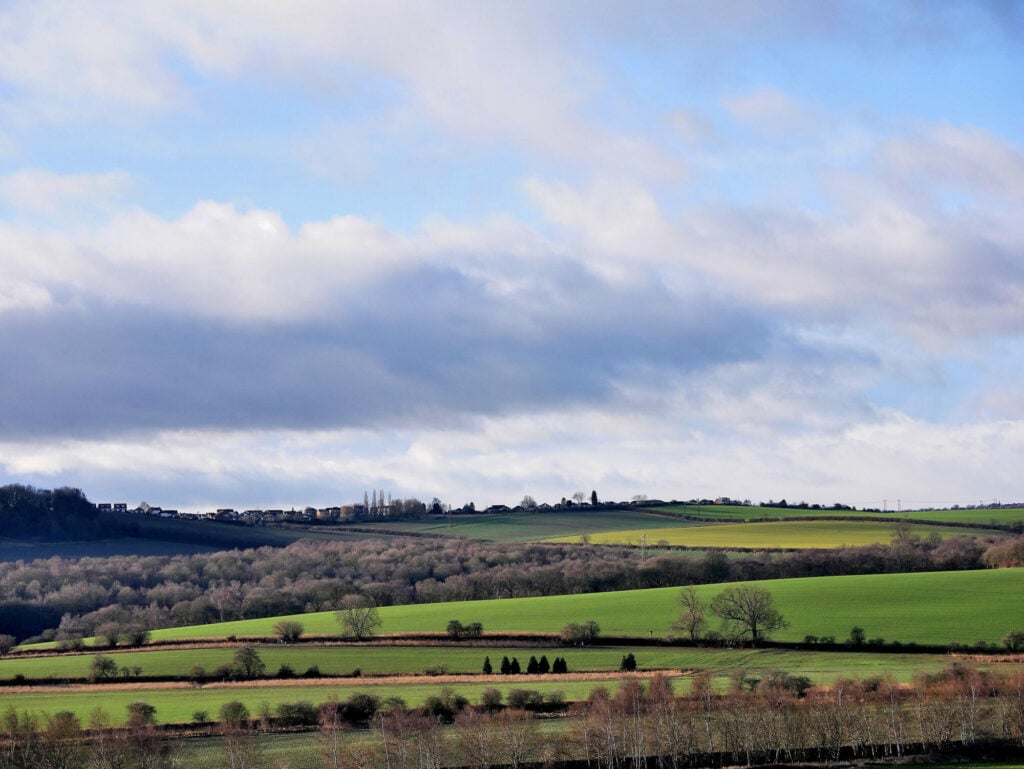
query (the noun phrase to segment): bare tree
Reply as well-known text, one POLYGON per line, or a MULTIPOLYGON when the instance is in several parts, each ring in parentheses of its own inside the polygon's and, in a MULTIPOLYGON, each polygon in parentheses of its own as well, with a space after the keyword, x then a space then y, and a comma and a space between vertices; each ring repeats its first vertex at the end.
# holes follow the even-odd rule
POLYGON ((281 620, 274 625, 273 630, 276 636, 282 641, 289 644, 298 641, 304 631, 304 627, 301 622, 290 620, 281 620))
POLYGON ((255 648, 251 646, 247 646, 240 649, 235 653, 231 667, 232 673, 240 678, 247 679, 252 679, 260 677, 264 674, 266 667, 255 648))
POLYGON ((501 763, 514 769, 518 769, 533 758, 539 748, 538 725, 531 715, 521 710, 510 709, 499 712, 493 719, 500 751, 501 763))
POLYGON ((561 632, 561 637, 563 641, 575 644, 583 644, 591 642, 598 637, 600 631, 600 627, 596 621, 590 620, 582 624, 573 622, 564 626, 561 632))
POLYGON ((342 608, 336 613, 336 617, 342 628, 344 635, 358 641, 372 635, 381 624, 377 609, 368 599, 359 595, 352 594, 342 598, 342 608))
POLYGON ((230 769, 249 769, 257 764, 259 757, 258 747, 255 735, 248 729, 249 710, 241 701, 228 701, 222 705, 219 712, 222 738, 221 743, 224 765, 230 769))
POLYGON ((89 681, 94 683, 112 680, 117 677, 118 669, 116 661, 111 657, 104 655, 97 655, 91 659, 89 677, 89 681))
POLYGON ((701 632, 706 624, 707 607, 705 603, 698 595, 693 586, 688 586, 681 591, 680 600, 682 607, 682 612, 673 625, 673 628, 686 632, 689 636, 690 640, 696 642, 700 637, 701 632))
POLYGON ((455 746, 459 759, 467 766, 477 767, 479 769, 487 769, 500 762, 501 738, 496 730, 493 716, 468 708, 458 714, 454 723, 455 746))
POLYGON ((120 624, 113 622, 106 622, 95 629, 95 637, 106 646, 110 648, 116 647, 120 638, 122 631, 120 624))
POLYGON ((41 739, 42 757, 41 765, 51 769, 77 769, 84 763, 85 751, 82 728, 78 718, 73 712, 61 711, 46 717, 46 729, 41 739))
POLYGON ((722 619, 724 632, 729 636, 738 640, 749 637, 754 644, 768 636, 771 632, 788 626, 782 615, 775 607, 771 593, 763 587, 752 585, 742 585, 727 588, 713 598, 710 606, 711 611, 722 619))

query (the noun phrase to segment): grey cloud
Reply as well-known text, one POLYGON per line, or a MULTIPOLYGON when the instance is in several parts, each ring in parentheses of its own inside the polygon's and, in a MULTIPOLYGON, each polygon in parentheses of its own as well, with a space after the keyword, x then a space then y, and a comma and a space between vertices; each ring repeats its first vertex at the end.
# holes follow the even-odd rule
POLYGON ((425 267, 377 285, 328 316, 337 319, 284 325, 235 325, 107 304, 63 309, 49 313, 7 313, 0 332, 0 437, 9 438, 45 435, 96 436, 157 429, 198 428, 306 428, 447 424, 465 415, 500 414, 561 404, 604 402, 614 397, 616 381, 628 380, 634 367, 657 367, 686 375, 726 361, 757 360, 772 346, 779 327, 769 318, 712 296, 681 298, 654 284, 627 290, 602 283, 577 265, 565 264, 549 286, 558 300, 545 301, 542 295, 498 296, 453 269, 425 267))

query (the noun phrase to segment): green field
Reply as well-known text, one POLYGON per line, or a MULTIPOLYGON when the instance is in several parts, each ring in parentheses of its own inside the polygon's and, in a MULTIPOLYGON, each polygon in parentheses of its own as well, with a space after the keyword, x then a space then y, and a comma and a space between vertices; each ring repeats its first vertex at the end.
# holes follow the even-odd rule
POLYGON ((547 512, 458 515, 451 518, 433 516, 420 521, 391 522, 355 524, 360 528, 395 533, 426 533, 444 536, 455 536, 502 542, 522 542, 554 537, 567 537, 577 541, 581 535, 605 531, 627 530, 642 527, 686 527, 700 524, 669 515, 627 510, 596 510, 592 511, 560 510, 547 512))
MULTIPOLYGON (((1024 569, 828 577, 764 581, 790 625, 775 635, 778 640, 799 641, 807 635, 846 637, 854 624, 864 627, 869 637, 927 644, 998 642, 1010 629, 1024 629, 1024 569)), ((603 635, 618 637, 664 637, 678 613, 678 587, 604 593, 385 607, 380 610, 382 634, 443 632, 449 620, 482 623, 486 632, 558 632, 567 622, 593 620, 600 624, 603 635)), ((272 636, 277 617, 153 631, 153 639, 173 639, 272 636)), ((332 635, 341 632, 333 611, 294 616, 310 635, 332 635)), ((700 585, 698 592, 708 600, 727 585, 700 585)))
MULTIPOLYGON (((642 543, 652 547, 659 545, 703 547, 762 549, 826 549, 888 543, 896 537, 897 522, 890 524, 870 522, 823 520, 789 520, 776 522, 732 523, 687 527, 637 529, 599 532, 591 535, 590 542, 598 544, 637 545, 642 543)), ((919 538, 965 536, 984 536, 1001 535, 997 530, 910 524, 910 533, 919 538)), ((574 542, 574 537, 553 537, 542 541, 553 542, 574 542)))
MULTIPOLYGON (((237 698, 256 714, 264 704, 274 709, 279 703, 303 700, 318 703, 332 699, 343 699, 358 691, 383 697, 400 696, 410 705, 418 705, 447 685, 476 702, 483 689, 494 686, 505 693, 514 688, 536 689, 545 692, 562 691, 567 699, 584 699, 596 685, 616 687, 621 678, 613 671, 607 677, 581 681, 557 678, 535 679, 527 676, 493 681, 470 677, 449 683, 430 677, 389 681, 352 678, 311 683, 302 681, 214 684, 169 688, 141 683, 128 688, 114 685, 101 688, 68 687, 46 692, 30 689, 0 695, 0 711, 12 704, 19 710, 41 713, 70 710, 85 718, 94 707, 102 707, 117 720, 123 718, 128 703, 141 700, 156 706, 161 723, 189 722, 196 710, 206 710, 213 716, 223 703, 237 698)), ((727 689, 732 671, 743 670, 748 676, 761 677, 774 670, 808 676, 814 683, 829 684, 841 677, 865 678, 888 675, 898 681, 910 681, 915 671, 938 672, 951 662, 947 654, 913 655, 886 653, 821 652, 774 649, 703 649, 660 647, 621 647, 564 650, 571 670, 604 669, 614 671, 623 654, 633 652, 642 669, 710 670, 717 689, 727 689)), ((422 652, 431 652, 434 660, 450 660, 454 669, 460 654, 468 653, 474 662, 481 662, 486 649, 427 648, 406 657, 393 656, 390 662, 374 663, 369 660, 376 655, 386 658, 391 648, 362 648, 344 664, 359 661, 365 671, 405 664, 422 652)), ((555 650, 509 650, 522 661, 531 653, 547 653, 551 659, 555 650)), ((167 655, 170 660, 175 652, 130 652, 122 656, 167 655)), ((676 678, 676 692, 688 692, 688 678, 676 678)), ((274 649, 259 649, 268 662, 274 649)), ((493 660, 505 650, 490 650, 493 660)), ((296 658, 305 651, 288 649, 296 658)), ((230 657, 230 650, 220 650, 222 657, 230 657)))
MULTIPOLYGON (((623 655, 629 650, 641 656, 649 667, 667 668, 685 664, 685 651, 674 647, 611 648, 599 647, 578 648, 557 646, 511 647, 354 645, 328 646, 302 643, 292 646, 273 644, 258 645, 257 649, 269 675, 274 675, 282 664, 289 664, 298 675, 314 665, 325 675, 347 675, 358 669, 365 675, 417 674, 442 665, 452 674, 475 674, 481 672, 485 657, 489 657, 496 671, 503 656, 516 657, 524 669, 531 655, 539 658, 545 654, 551 662, 557 656, 566 658, 571 672, 594 671, 617 671, 623 655)), ((229 664, 238 646, 214 648, 158 648, 146 650, 98 652, 112 658, 119 667, 139 667, 145 676, 186 676, 196 664, 210 673, 220 665, 229 664)), ((0 682, 19 674, 28 678, 60 680, 86 678, 94 654, 61 654, 42 657, 31 656, 0 659, 0 682)))
MULTIPOLYGON (((895 653, 820 652, 786 649, 705 649, 673 646, 513 647, 422 646, 325 646, 300 644, 290 647, 273 644, 256 646, 268 674, 273 676, 282 664, 288 664, 299 674, 315 664, 324 675, 348 675, 358 668, 364 676, 419 674, 443 664, 451 674, 479 674, 486 655, 497 672, 502 656, 516 657, 524 669, 530 656, 564 657, 571 672, 616 672, 624 654, 633 653, 643 669, 706 669, 722 673, 737 667, 760 669, 781 668, 810 675, 816 680, 830 680, 846 672, 868 675, 890 672, 897 676, 908 667, 932 670, 940 668, 948 661, 947 655, 915 655, 911 658, 895 653)), ((237 647, 233 646, 203 649, 156 649, 141 651, 105 652, 121 667, 140 668, 143 676, 186 676, 195 664, 211 673, 217 666, 230 663, 237 647)), ((34 679, 49 679, 56 682, 87 677, 93 654, 68 654, 43 657, 14 657, 0 660, 0 684, 18 674, 34 679)))
MULTIPOLYGON (((214 685, 195 687, 186 685, 173 688, 134 687, 126 688, 107 686, 83 690, 71 688, 53 691, 28 690, 14 694, 0 694, 0 712, 12 704, 17 710, 40 714, 62 711, 75 712, 85 723, 94 708, 103 708, 115 723, 124 724, 127 704, 142 700, 156 706, 158 723, 190 723, 196 710, 206 710, 213 719, 222 705, 233 700, 243 701, 252 713, 259 714, 264 707, 275 708, 283 702, 305 701, 318 704, 326 701, 344 699, 357 692, 371 694, 380 698, 400 697, 411 707, 421 706, 427 698, 440 692, 446 684, 428 679, 421 683, 374 683, 352 679, 352 681, 274 686, 265 683, 214 685)), ((504 694, 514 688, 539 690, 544 693, 561 691, 567 700, 585 699, 594 687, 602 685, 614 690, 621 680, 617 675, 609 678, 582 681, 556 680, 497 683, 484 681, 460 683, 452 687, 472 701, 477 703, 484 688, 498 688, 504 694)))
POLYGON ((784 508, 752 506, 706 505, 664 505, 652 509, 664 512, 707 519, 739 521, 748 521, 764 519, 780 519, 833 517, 852 518, 891 518, 895 521, 930 521, 963 524, 980 527, 992 525, 1009 525, 1024 522, 1024 508, 905 511, 879 511, 784 508))

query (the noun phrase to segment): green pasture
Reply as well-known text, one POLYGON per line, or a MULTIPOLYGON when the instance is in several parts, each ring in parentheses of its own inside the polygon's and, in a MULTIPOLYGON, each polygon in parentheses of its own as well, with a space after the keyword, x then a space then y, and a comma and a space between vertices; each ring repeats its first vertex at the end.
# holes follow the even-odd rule
MULTIPOLYGON (((270 681, 194 687, 161 688, 143 683, 128 689, 114 684, 100 689, 70 686, 58 691, 43 692, 30 688, 0 695, 0 712, 12 705, 18 710, 43 714, 68 709, 85 720, 93 709, 101 706, 112 718, 123 720, 128 703, 142 700, 155 706, 160 723, 190 722, 196 710, 206 710, 214 718, 224 701, 242 700, 253 714, 265 707, 276 708, 280 703, 304 700, 315 704, 334 699, 344 699, 359 691, 383 698, 398 696, 414 707, 447 685, 475 703, 485 688, 496 687, 506 696, 511 689, 534 689, 544 692, 561 691, 567 700, 585 699, 596 685, 615 689, 622 679, 613 671, 607 677, 581 681, 548 677, 542 680, 526 676, 488 681, 470 678, 447 684, 428 676, 414 682, 368 681, 356 678, 310 682, 295 681, 283 687, 270 681)), ((805 676, 819 684, 829 684, 841 677, 862 679, 885 675, 899 681, 911 681, 916 671, 936 672, 950 664, 948 655, 920 655, 885 653, 822 652, 773 649, 702 649, 671 647, 621 647, 613 649, 569 649, 565 655, 571 670, 583 670, 583 666, 615 668, 624 653, 633 652, 642 669, 710 670, 716 689, 726 690, 733 672, 740 669, 752 677, 762 677, 775 670, 805 676)), ((673 678, 676 693, 688 692, 688 676, 673 678)), ((387 652, 387 648, 365 648, 367 656, 387 652)), ((516 655, 520 660, 532 650, 518 649, 516 655)), ((994 663, 986 667, 997 668, 1008 666, 994 663)))
POLYGON ((775 519, 779 520, 828 517, 859 518, 880 518, 891 517, 894 521, 930 521, 961 524, 978 527, 993 525, 1008 525, 1024 522, 1024 508, 935 510, 913 511, 886 511, 842 510, 762 507, 758 506, 698 505, 665 505, 651 509, 667 513, 728 521, 749 521, 763 519, 775 519))
MULTIPOLYGON (((316 733, 305 732, 294 734, 260 734, 258 738, 259 752, 267 766, 291 768, 321 767, 320 744, 316 733)), ((177 757, 177 765, 184 767, 208 767, 216 765, 223 759, 218 736, 205 739, 191 739, 182 742, 177 757)), ((1018 762, 995 763, 991 762, 959 762, 942 764, 930 763, 913 763, 914 769, 1024 769, 1024 763, 1018 762)), ((354 732, 346 735, 346 742, 373 738, 371 733, 354 732)), ((549 720, 541 724, 542 730, 559 729, 564 726, 557 720, 549 720)))
POLYGON ((1010 525, 1024 522, 1024 508, 1008 508, 1004 509, 939 510, 919 511, 903 514, 909 519, 968 524, 974 526, 984 526, 992 524, 1001 525, 1010 525))
POLYGON ((580 681, 557 680, 531 681, 443 683, 426 679, 421 683, 372 683, 356 679, 334 682, 270 687, 261 683, 168 688, 140 687, 125 688, 112 686, 87 689, 70 687, 59 691, 42 691, 30 689, 13 694, 0 694, 0 713, 13 705, 17 710, 40 714, 68 711, 75 713, 86 723, 93 709, 102 708, 115 724, 124 724, 126 717, 126 708, 131 702, 143 701, 155 706, 157 723, 190 723, 196 711, 205 710, 213 720, 224 703, 234 700, 243 702, 252 714, 259 714, 265 707, 272 711, 282 703, 305 701, 317 704, 332 700, 343 700, 355 693, 371 694, 382 699, 400 697, 410 707, 422 706, 427 698, 440 692, 444 686, 449 686, 473 702, 479 702, 484 689, 497 688, 505 695, 513 689, 530 689, 546 693, 561 691, 567 701, 585 699, 593 688, 600 685, 615 691, 621 680, 617 675, 608 678, 580 681))
MULTIPOLYGON (((720 673, 737 668, 784 669, 809 675, 815 680, 828 681, 842 674, 871 675, 890 673, 900 678, 909 670, 941 668, 949 659, 946 655, 905 655, 890 653, 821 652, 785 649, 721 649, 668 646, 514 647, 418 646, 324 646, 299 644, 294 646, 257 645, 256 649, 266 666, 266 674, 273 676, 283 664, 289 664, 298 675, 315 664, 323 675, 349 675, 357 668, 364 677, 424 673, 430 668, 444 666, 450 674, 480 674, 485 656, 489 657, 496 674, 503 656, 518 659, 524 671, 530 656, 566 659, 570 672, 616 672, 623 656, 632 652, 642 669, 705 669, 720 673)), ((143 676, 186 676, 195 664, 210 672, 221 664, 229 664, 238 646, 206 649, 156 649, 141 651, 105 652, 122 668, 139 668, 143 676)), ((19 674, 31 679, 60 681, 86 678, 94 654, 66 654, 43 657, 14 657, 0 660, 0 684, 19 674)))
MULTIPOLYGON (((884 543, 888 543, 896 537, 897 522, 890 524, 871 522, 820 520, 809 519, 772 522, 729 523, 681 528, 657 528, 608 531, 591 534, 590 542, 600 544, 656 546, 660 544, 676 546, 766 549, 828 549, 884 543)), ((1002 534, 993 530, 904 523, 916 537, 990 536, 1002 534)), ((574 541, 570 536, 544 539, 549 543, 574 541)))
MULTIPOLYGON (((869 638, 924 644, 974 643, 980 640, 998 643, 1009 629, 1024 629, 1024 568, 974 571, 870 575, 773 580, 757 583, 770 590, 790 626, 775 634, 776 640, 801 641, 806 635, 847 637, 851 626, 863 626, 869 638)), ((679 611, 677 587, 642 590, 560 596, 382 607, 380 611, 382 634, 443 632, 450 620, 482 623, 485 632, 556 633, 569 622, 597 621, 606 637, 666 637, 679 611)), ((177 639, 273 636, 273 626, 281 617, 155 630, 153 639, 177 639)), ((291 616, 301 622, 309 635, 328 635, 341 633, 334 611, 291 616)), ((729 585, 700 585, 698 593, 708 600, 729 585)))
MULTIPOLYGON (((597 671, 610 672, 617 671, 623 655, 632 651, 647 667, 668 668, 685 659, 680 649, 671 647, 567 647, 551 645, 542 647, 400 646, 364 645, 325 646, 301 643, 291 646, 274 644, 256 645, 257 652, 265 664, 267 675, 274 675, 282 665, 289 664, 298 675, 315 665, 323 675, 348 675, 357 669, 365 676, 419 674, 443 665, 451 674, 474 674, 481 673, 485 657, 489 658, 497 673, 502 657, 517 658, 524 671, 530 657, 565 658, 571 672, 597 671)), ((229 647, 192 649, 160 648, 145 650, 97 652, 113 659, 120 668, 140 668, 143 676, 186 676, 196 664, 211 673, 219 666, 230 664, 237 647, 229 647)), ((51 679, 55 681, 86 678, 95 654, 62 654, 42 657, 29 656, 0 659, 0 683, 19 674, 32 679, 51 679)))
MULTIPOLYGON (((318 732, 300 732, 296 733, 258 733, 255 738, 260 762, 257 766, 272 767, 279 769, 321 769, 326 765, 322 758, 322 744, 318 732)), ((223 765, 224 753, 220 736, 212 735, 208 737, 179 740, 175 743, 175 766, 184 769, 206 769, 223 765)), ((346 743, 371 738, 371 732, 353 732, 346 735, 346 743)))
POLYGON ((356 524, 361 528, 371 529, 376 528, 392 533, 428 533, 446 536, 454 536, 502 542, 530 541, 561 536, 576 541, 584 534, 606 531, 628 530, 646 526, 671 527, 699 526, 699 522, 676 519, 669 515, 627 510, 561 510, 540 512, 513 512, 489 515, 481 514, 452 516, 451 521, 446 517, 431 517, 422 521, 384 522, 377 524, 356 524))

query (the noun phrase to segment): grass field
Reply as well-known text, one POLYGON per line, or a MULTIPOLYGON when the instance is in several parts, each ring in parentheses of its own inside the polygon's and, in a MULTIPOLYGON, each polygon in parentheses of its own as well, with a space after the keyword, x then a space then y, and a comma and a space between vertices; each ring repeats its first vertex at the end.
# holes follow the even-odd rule
MULTIPOLYGON (((531 655, 539 658, 545 654, 551 662, 557 656, 566 658, 571 671, 616 671, 623 656, 628 650, 640 655, 649 667, 673 667, 682 659, 681 650, 663 647, 623 648, 590 647, 582 648, 553 646, 535 647, 404 646, 354 645, 328 646, 305 644, 290 646, 268 644, 257 646, 258 652, 271 676, 286 662, 299 674, 315 665, 326 675, 346 675, 359 668, 363 675, 417 674, 443 664, 451 673, 472 674, 481 672, 485 657, 489 657, 496 671, 503 656, 516 657, 524 669, 531 655)), ((119 667, 140 667, 145 676, 185 676, 193 665, 198 665, 211 672, 219 665, 230 664, 236 647, 99 652, 113 658, 119 667)), ((0 683, 18 674, 31 678, 60 680, 87 677, 94 654, 66 654, 43 657, 0 658, 0 683)))
MULTIPOLYGON (((516 657, 524 669, 530 656, 566 659, 570 672, 616 672, 624 654, 633 653, 641 667, 651 669, 706 669, 721 673, 738 667, 758 669, 781 668, 810 675, 814 680, 830 680, 845 673, 869 676, 888 672, 900 677, 908 668, 935 670, 948 663, 948 655, 903 655, 892 653, 821 652, 785 649, 702 649, 668 646, 561 647, 555 646, 526 648, 446 646, 325 646, 301 644, 289 647, 273 644, 256 647, 271 676, 286 662, 299 674, 315 664, 324 675, 348 675, 358 668, 364 676, 416 674, 443 664, 451 674, 480 674, 485 656, 489 657, 496 672, 503 656, 516 657)), ((142 651, 106 652, 121 667, 139 667, 144 676, 186 676, 194 664, 212 672, 218 665, 229 664, 237 647, 199 649, 157 649, 142 651)), ((18 674, 35 679, 50 679, 56 682, 87 677, 93 654, 0 659, 0 684, 18 674)))
POLYGON ((539 690, 544 693, 559 691, 569 700, 585 699, 594 687, 602 684, 613 690, 620 684, 621 676, 580 681, 562 680, 501 682, 485 681, 452 684, 436 680, 413 683, 382 683, 357 680, 314 684, 268 685, 268 683, 211 685, 200 687, 181 685, 173 688, 146 686, 128 688, 111 686, 97 687, 64 687, 44 691, 34 689, 11 694, 0 694, 0 711, 13 704, 17 710, 40 714, 68 711, 75 713, 85 722, 94 708, 103 708, 117 725, 125 722, 127 704, 141 700, 157 707, 156 719, 160 723, 191 723, 195 711, 206 710, 213 719, 224 703, 234 700, 242 701, 252 713, 259 714, 264 707, 275 709, 280 703, 302 701, 318 704, 326 701, 344 699, 357 692, 371 694, 383 699, 397 696, 413 707, 422 705, 428 697, 439 693, 447 684, 473 702, 478 702, 484 689, 497 688, 505 695, 514 688, 539 690))
POLYGON ((903 511, 820 510, 750 506, 704 505, 666 505, 652 509, 685 516, 698 516, 702 518, 718 520, 748 521, 768 518, 782 520, 798 518, 835 517, 854 518, 869 517, 873 518, 890 517, 894 520, 929 521, 964 524, 986 528, 989 524, 1006 525, 1024 522, 1024 508, 903 511))
MULTIPOLYGON (((775 636, 779 640, 800 641, 807 635, 833 635, 843 640, 855 624, 864 627, 868 637, 926 644, 997 642, 1011 629, 1024 629, 1024 569, 830 577, 776 580, 760 583, 769 589, 790 625, 775 636)), ((678 587, 605 593, 388 607, 380 608, 381 634, 443 632, 449 620, 483 623, 485 632, 558 632, 567 622, 593 620, 600 624, 603 635, 617 637, 665 637, 679 612, 678 587)), ((172 639, 271 636, 278 617, 153 631, 153 639, 172 639)), ((295 616, 310 635, 329 635, 341 632, 333 611, 295 616)), ((708 601, 726 585, 705 585, 697 590, 708 601)))
POLYGON ((451 518, 433 517, 419 521, 389 522, 377 524, 359 524, 360 528, 379 529, 391 532, 428 533, 446 536, 456 536, 503 542, 531 541, 553 537, 566 537, 577 541, 581 535, 605 531, 627 530, 642 527, 690 527, 700 523, 681 519, 675 520, 670 516, 637 511, 596 510, 592 511, 569 510, 552 512, 458 515, 451 518))
MULTIPOLYGON (((293 734, 268 734, 259 736, 259 751, 266 765, 293 769, 320 768, 322 764, 320 757, 320 745, 314 732, 293 734)), ((213 737, 202 740, 189 740, 182 745, 178 755, 178 765, 184 767, 211 767, 223 759, 219 749, 219 740, 213 737)), ((997 763, 993 762, 963 762, 940 764, 914 762, 913 769, 1024 769, 1024 763, 1018 762, 997 763)), ((362 733, 349 734, 347 740, 369 739, 369 735, 362 733)), ((559 723, 555 722, 542 724, 543 731, 559 728, 559 723)))
MULTIPOLYGON (((332 699, 343 699, 358 691, 384 698, 398 696, 414 707, 447 685, 475 702, 484 688, 495 687, 505 693, 514 688, 561 691, 568 700, 585 698, 595 686, 602 685, 614 689, 623 678, 617 672, 598 673, 583 680, 558 677, 434 677, 379 679, 354 678, 312 682, 298 681, 213 684, 202 686, 139 683, 126 685, 53 687, 48 689, 0 690, 0 711, 8 705, 40 714, 69 709, 85 718, 94 707, 101 707, 116 719, 123 719, 127 704, 142 700, 156 706, 160 723, 190 722, 196 710, 206 710, 213 716, 224 702, 236 699, 244 702, 253 714, 263 707, 301 700, 318 703, 332 699)), ((614 669, 624 653, 633 652, 642 668, 711 671, 717 689, 727 689, 732 671, 743 670, 748 676, 761 677, 773 670, 808 676, 814 683, 829 684, 841 677, 864 678, 891 675, 895 680, 910 681, 916 671, 936 672, 951 662, 949 655, 916 655, 880 653, 820 652, 773 649, 702 649, 654 647, 621 647, 612 649, 568 649, 564 654, 572 670, 582 670, 584 666, 614 669)), ((391 662, 375 663, 369 660, 376 655, 386 656, 390 649, 364 648, 344 664, 359 661, 365 671, 409 662, 409 657, 392 657, 391 662)), ((688 677, 676 677, 675 688, 678 693, 688 692, 688 677)), ((452 649, 432 649, 435 659, 448 659, 452 649)), ((519 649, 513 651, 520 660, 537 650, 519 649)), ((481 662, 483 649, 472 649, 471 656, 481 662)), ((261 656, 269 660, 274 649, 260 649, 261 656)), ((171 652, 139 652, 122 655, 166 654, 171 652)), ((493 649, 492 660, 503 651, 493 649)), ((224 656, 230 657, 230 650, 220 650, 224 656)), ((299 649, 284 650, 299 655, 299 649)), ((453 664, 459 655, 451 654, 453 664)))
MULTIPOLYGON (((776 522, 729 523, 681 528, 658 528, 605 531, 592 534, 589 541, 599 544, 639 545, 645 538, 648 546, 665 545, 699 547, 733 547, 757 549, 831 549, 839 547, 888 543, 896 537, 897 522, 890 524, 871 522, 820 520, 789 520, 776 522)), ((998 531, 983 529, 910 524, 911 534, 920 537, 985 536, 1000 535, 998 531)), ((574 542, 574 537, 555 537, 542 540, 549 542, 574 542)))

